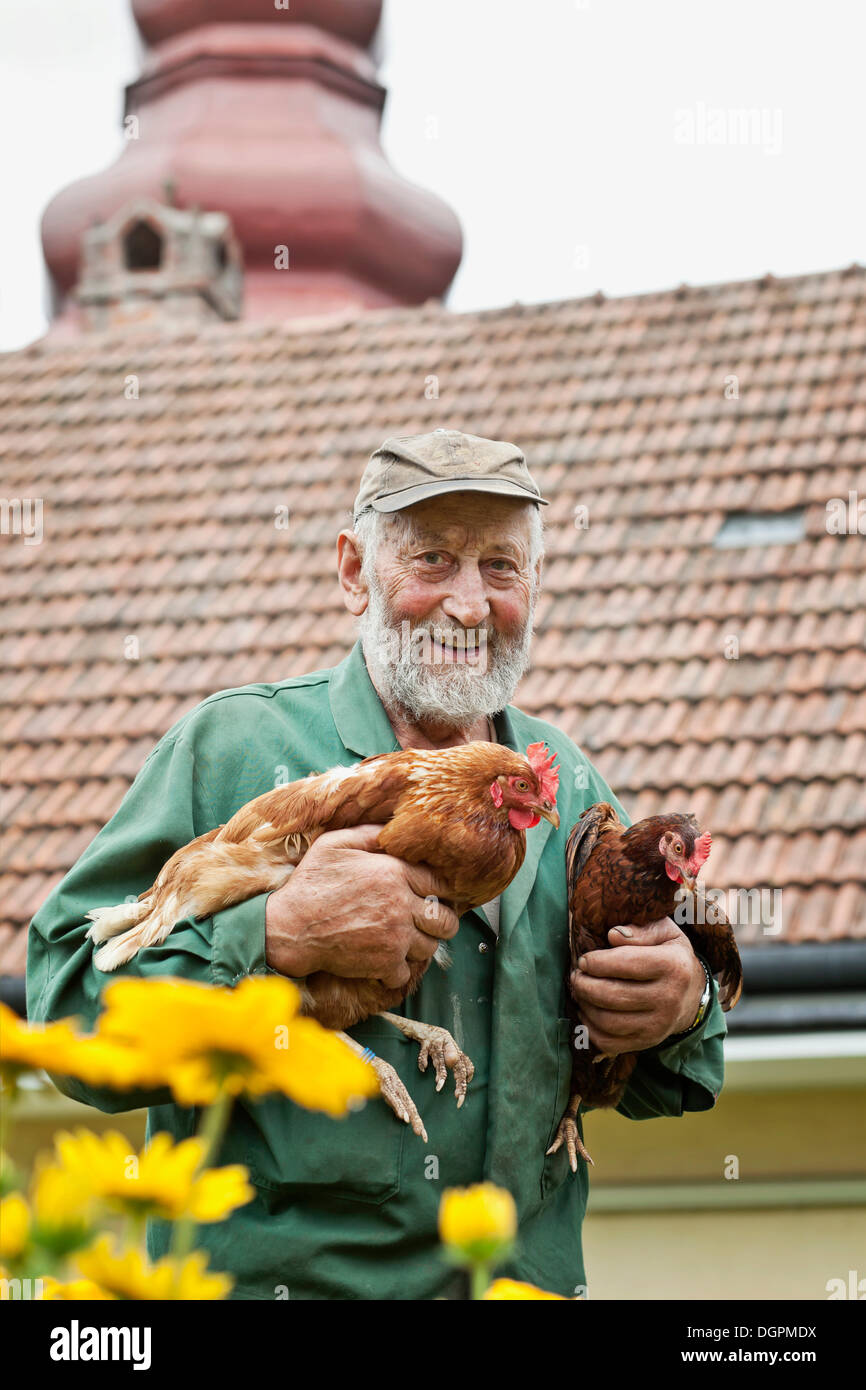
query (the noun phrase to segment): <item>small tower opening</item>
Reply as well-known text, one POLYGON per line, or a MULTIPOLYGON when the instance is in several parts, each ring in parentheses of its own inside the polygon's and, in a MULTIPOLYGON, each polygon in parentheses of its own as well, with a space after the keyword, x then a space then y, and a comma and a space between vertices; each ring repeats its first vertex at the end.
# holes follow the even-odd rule
POLYGON ((163 237, 149 222, 138 220, 128 229, 123 239, 124 262, 127 269, 133 271, 155 270, 161 266, 163 257, 163 237))

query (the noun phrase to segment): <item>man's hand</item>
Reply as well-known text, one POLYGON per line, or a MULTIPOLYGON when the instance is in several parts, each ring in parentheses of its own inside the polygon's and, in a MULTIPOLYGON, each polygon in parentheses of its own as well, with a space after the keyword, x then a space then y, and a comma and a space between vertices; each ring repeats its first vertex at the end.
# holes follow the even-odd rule
POLYGON ((458 930, 458 915, 437 896, 442 886, 431 871, 375 850, 381 825, 365 825, 321 834, 282 887, 268 896, 266 907, 266 958, 269 965, 287 976, 302 977, 320 970, 345 977, 378 979, 395 990, 407 984, 411 975, 406 961, 429 961, 441 941, 451 939, 458 930))
POLYGON ((669 917, 642 927, 631 925, 611 929, 608 935, 612 948, 590 951, 581 956, 570 978, 571 990, 593 1045, 609 1055, 646 1050, 671 1035, 688 1029, 694 1021, 705 985, 705 973, 686 936, 669 917))

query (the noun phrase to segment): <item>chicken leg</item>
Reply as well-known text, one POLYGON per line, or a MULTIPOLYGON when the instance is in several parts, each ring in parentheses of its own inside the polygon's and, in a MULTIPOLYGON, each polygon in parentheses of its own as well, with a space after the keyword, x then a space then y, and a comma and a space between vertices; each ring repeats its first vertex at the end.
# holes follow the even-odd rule
POLYGON ((573 1094, 570 1099, 566 1110, 562 1118, 554 1141, 547 1151, 548 1155, 556 1153, 565 1141, 572 1171, 577 1172, 578 1163, 577 1158, 578 1153, 588 1164, 594 1164, 580 1137, 577 1122, 578 1109, 581 1103, 581 1095, 573 1094))
POLYGON ((377 1056, 368 1048, 344 1032, 338 1032, 337 1036, 343 1040, 355 1054, 372 1066, 378 1078, 382 1097, 399 1119, 412 1126, 413 1132, 427 1142, 428 1136, 414 1101, 393 1066, 377 1056))
POLYGON ((468 1086, 474 1075, 475 1068, 471 1060, 459 1047, 450 1033, 444 1028, 386 1012, 379 1016, 392 1024, 408 1038, 421 1044, 418 1065, 420 1072, 426 1072, 428 1061, 432 1060, 436 1074, 436 1091, 440 1092, 447 1078, 447 1068, 454 1071, 457 1108, 461 1108, 465 1100, 468 1086))

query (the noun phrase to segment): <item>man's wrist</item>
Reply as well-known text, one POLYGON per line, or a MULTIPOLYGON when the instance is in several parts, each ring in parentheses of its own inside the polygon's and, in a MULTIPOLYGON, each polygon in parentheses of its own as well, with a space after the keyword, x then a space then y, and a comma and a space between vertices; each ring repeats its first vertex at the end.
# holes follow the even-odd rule
POLYGON ((698 1030, 705 1020, 712 1004, 713 992, 713 984, 712 975, 708 965, 702 956, 695 953, 695 959, 700 964, 703 976, 703 988, 695 1011, 690 1006, 688 1018, 685 1026, 671 1034, 664 1042, 665 1045, 682 1040, 698 1030))

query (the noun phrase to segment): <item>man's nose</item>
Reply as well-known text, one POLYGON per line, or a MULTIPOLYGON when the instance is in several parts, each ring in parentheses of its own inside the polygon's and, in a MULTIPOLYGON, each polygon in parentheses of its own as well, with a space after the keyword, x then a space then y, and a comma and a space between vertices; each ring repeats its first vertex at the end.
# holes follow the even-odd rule
POLYGON ((490 607, 485 594, 484 579, 477 564, 462 564, 448 595, 442 602, 443 612, 449 617, 460 623, 465 627, 474 627, 484 621, 490 612, 490 607))

